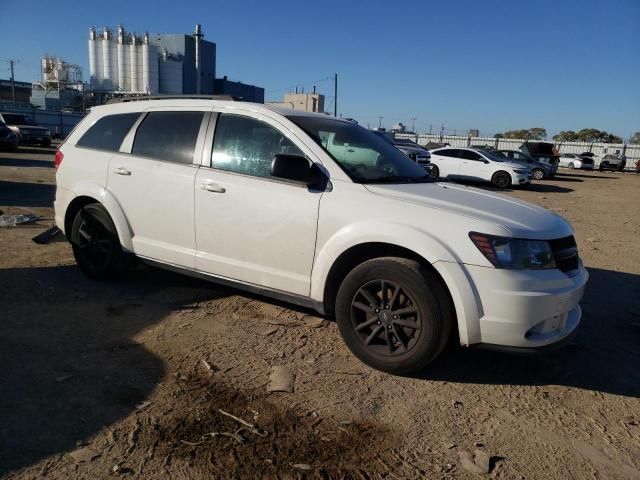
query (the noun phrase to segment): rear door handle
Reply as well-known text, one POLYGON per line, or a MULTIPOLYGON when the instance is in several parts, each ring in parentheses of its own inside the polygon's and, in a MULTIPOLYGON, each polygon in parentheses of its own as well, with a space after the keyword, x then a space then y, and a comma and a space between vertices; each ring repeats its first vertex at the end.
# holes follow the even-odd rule
POLYGON ((216 193, 225 193, 226 189, 225 188, 215 184, 204 183, 206 184, 202 184, 201 188, 206 191, 216 193))
POLYGON ((131 171, 127 169, 122 167, 117 167, 119 168, 114 169, 114 173, 120 175, 129 176, 131 175, 131 171))

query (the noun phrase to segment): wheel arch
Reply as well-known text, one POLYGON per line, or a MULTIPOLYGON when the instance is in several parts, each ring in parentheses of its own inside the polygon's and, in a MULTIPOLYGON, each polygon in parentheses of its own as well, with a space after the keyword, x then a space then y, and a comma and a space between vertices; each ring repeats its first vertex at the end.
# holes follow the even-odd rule
POLYGON ((92 203, 99 203, 108 213, 116 228, 121 245, 125 251, 133 252, 133 245, 132 241, 133 233, 125 215, 118 202, 109 191, 103 188, 95 189, 85 189, 80 190, 76 196, 70 201, 65 211, 64 224, 64 231, 68 235, 74 219, 79 210, 85 206, 92 203))
POLYGON ((436 266, 414 250, 406 247, 384 242, 364 242, 349 247, 338 256, 329 269, 323 286, 322 305, 325 315, 333 316, 336 298, 341 283, 351 270, 363 262, 377 258, 388 257, 406 258, 415 261, 430 271, 441 284, 445 293, 455 320, 451 335, 460 338, 458 325, 460 321, 456 306, 460 304, 455 299, 449 284, 436 266))

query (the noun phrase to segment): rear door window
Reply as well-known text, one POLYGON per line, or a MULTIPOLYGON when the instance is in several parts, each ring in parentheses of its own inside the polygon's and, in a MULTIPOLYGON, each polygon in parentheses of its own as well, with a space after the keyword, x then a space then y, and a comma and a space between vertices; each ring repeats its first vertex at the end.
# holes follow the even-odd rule
POLYGON ((117 152, 127 134, 140 115, 138 111, 137 113, 132 113, 109 115, 101 118, 91 127, 87 131, 78 141, 76 145, 82 147, 117 152))
POLYGON ((131 153, 134 155, 148 157, 160 160, 189 164, 193 163, 193 158, 200 129, 204 116, 204 112, 175 111, 169 112, 154 112, 148 114, 137 129, 131 153))

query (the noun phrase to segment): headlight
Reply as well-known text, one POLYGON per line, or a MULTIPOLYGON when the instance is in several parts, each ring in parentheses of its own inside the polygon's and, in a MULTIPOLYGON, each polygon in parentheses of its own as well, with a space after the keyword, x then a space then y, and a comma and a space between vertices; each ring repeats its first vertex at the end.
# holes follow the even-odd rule
POLYGON ((550 269, 557 268, 549 242, 540 240, 528 240, 494 236, 473 232, 468 235, 475 245, 481 252, 496 268, 513 269, 550 269))
POLYGON ((529 173, 528 170, 520 169, 514 169, 514 172, 517 174, 525 174, 529 173))

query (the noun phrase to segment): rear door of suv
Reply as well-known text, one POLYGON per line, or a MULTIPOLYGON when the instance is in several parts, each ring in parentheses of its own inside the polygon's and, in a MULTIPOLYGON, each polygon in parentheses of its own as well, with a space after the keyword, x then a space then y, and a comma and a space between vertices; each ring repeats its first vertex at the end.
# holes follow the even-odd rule
MULTIPOLYGON (((319 204, 322 192, 310 190, 306 186, 271 177, 270 169, 274 154, 300 155, 313 158, 311 151, 274 119, 254 112, 249 116, 238 112, 215 114, 215 136, 203 158, 203 165, 198 171, 195 188, 195 221, 197 248, 196 266, 199 271, 276 290, 307 296, 310 291, 310 278, 315 248, 319 204)), ((212 124, 210 135, 214 136, 212 124)))
POLYGON ((111 158, 108 173, 108 188, 118 201, 126 217, 133 235, 132 240, 135 253, 140 256, 184 267, 195 269, 194 199, 193 189, 211 109, 206 107, 173 107, 169 108, 154 107, 145 110, 123 143, 120 151, 111 158))

